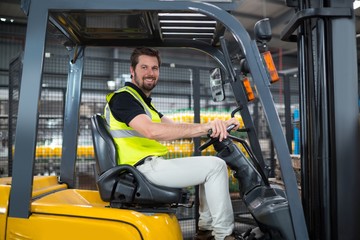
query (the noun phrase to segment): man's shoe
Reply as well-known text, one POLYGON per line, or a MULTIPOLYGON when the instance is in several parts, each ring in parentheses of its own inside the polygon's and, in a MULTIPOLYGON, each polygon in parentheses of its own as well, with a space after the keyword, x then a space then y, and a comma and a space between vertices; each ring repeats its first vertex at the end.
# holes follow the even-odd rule
POLYGON ((210 230, 198 230, 194 238, 194 240, 213 240, 214 238, 213 234, 212 236, 212 231, 210 230))

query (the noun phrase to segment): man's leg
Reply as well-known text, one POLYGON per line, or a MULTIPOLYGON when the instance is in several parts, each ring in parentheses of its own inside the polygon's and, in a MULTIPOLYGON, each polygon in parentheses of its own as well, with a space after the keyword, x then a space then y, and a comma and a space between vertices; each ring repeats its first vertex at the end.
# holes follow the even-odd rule
MULTIPOLYGON (((162 158, 156 158, 149 161, 145 161, 145 163, 137 167, 150 181, 156 184, 164 186, 181 188, 198 185, 204 185, 204 193, 208 206, 212 219, 212 226, 214 233, 216 239, 223 239, 232 233, 234 226, 234 220, 233 213, 228 186, 228 177, 226 163, 218 157, 207 157, 202 156, 198 157, 192 157, 172 159, 166 160, 162 158)), ((204 216, 204 220, 208 217, 204 216)))
POLYGON ((219 173, 208 179, 204 184, 206 199, 212 218, 213 233, 216 240, 222 240, 227 236, 232 234, 234 227, 234 219, 232 206, 230 197, 229 192, 229 182, 227 168, 225 163, 224 167, 225 169, 219 173))
POLYGON ((212 232, 213 227, 212 226, 212 218, 206 199, 204 184, 200 184, 199 187, 199 214, 198 229, 195 236, 194 240, 207 240, 214 239, 212 232))
POLYGON ((199 210, 199 215, 200 213, 199 220, 198 224, 199 226, 199 230, 212 230, 212 218, 208 205, 206 198, 205 190, 204 188, 204 184, 200 184, 199 187, 199 205, 200 203, 199 210))

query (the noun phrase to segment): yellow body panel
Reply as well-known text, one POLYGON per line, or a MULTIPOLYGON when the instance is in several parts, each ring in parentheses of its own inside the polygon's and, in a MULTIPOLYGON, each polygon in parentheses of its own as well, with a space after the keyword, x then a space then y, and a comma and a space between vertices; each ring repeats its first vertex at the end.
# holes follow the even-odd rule
POLYGON ((8 212, 8 201, 10 193, 10 185, 3 185, 0 181, 0 240, 1 240, 5 239, 6 225, 7 216, 8 212))
MULTIPOLYGON (((7 213, 7 199, 9 195, 9 185, 1 185, 7 181, 0 179, 0 208, 1 212, 0 219, 1 227, 7 225, 6 234, 6 238, 0 234, 0 240, 5 239, 111 239, 147 239, 151 240, 156 239, 170 239, 178 240, 182 239, 181 229, 175 215, 162 213, 145 214, 130 210, 109 208, 107 202, 102 201, 98 192, 89 190, 64 189, 64 184, 58 184, 55 177, 50 176, 48 177, 34 177, 34 190, 33 195, 40 196, 31 203, 31 214, 28 219, 16 218, 7 218, 7 224, 4 223, 7 213), (44 193, 52 192, 48 194, 44 193)), ((0 228, 0 233, 4 230, 0 228)))

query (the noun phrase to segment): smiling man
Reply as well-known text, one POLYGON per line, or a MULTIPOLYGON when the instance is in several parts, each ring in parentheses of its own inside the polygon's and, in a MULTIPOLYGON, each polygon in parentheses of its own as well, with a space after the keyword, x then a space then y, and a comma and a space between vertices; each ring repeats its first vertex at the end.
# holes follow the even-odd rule
POLYGON ((162 157, 166 154, 168 149, 158 141, 169 141, 178 139, 198 137, 207 134, 209 129, 213 130, 211 137, 218 137, 221 142, 229 135, 225 128, 232 124, 236 125, 235 130, 239 127, 239 122, 234 118, 224 121, 218 119, 204 124, 175 123, 169 118, 158 112, 151 102, 151 91, 158 84, 161 59, 157 50, 149 48, 137 48, 132 52, 130 69, 131 77, 131 82, 127 82, 124 87, 107 95, 107 105, 105 109, 105 116, 110 127, 110 131, 116 144, 119 155, 118 163, 134 165, 154 184, 170 187, 183 188, 190 186, 199 185, 200 210, 199 231, 195 239, 208 239, 225 240, 238 239, 232 234, 234 226, 234 220, 228 185, 228 176, 226 164, 222 159, 214 156, 201 156, 171 159, 167 160, 162 157))

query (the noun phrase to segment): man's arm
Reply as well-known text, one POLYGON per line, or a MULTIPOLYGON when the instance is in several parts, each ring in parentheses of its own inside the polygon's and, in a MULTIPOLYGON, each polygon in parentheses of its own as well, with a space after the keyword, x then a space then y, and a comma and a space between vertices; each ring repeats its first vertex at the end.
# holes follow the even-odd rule
POLYGON ((166 117, 161 123, 156 123, 152 122, 150 118, 145 114, 140 114, 135 117, 129 122, 129 126, 131 127, 147 138, 162 141, 176 140, 177 139, 198 137, 207 134, 210 129, 213 131, 211 137, 219 137, 220 141, 227 137, 228 133, 225 128, 231 124, 239 125, 238 121, 234 118, 227 121, 217 120, 202 124, 190 123, 176 123, 166 117))
POLYGON ((161 122, 164 123, 174 124, 177 122, 175 122, 171 119, 165 116, 162 116, 161 118, 161 122))

